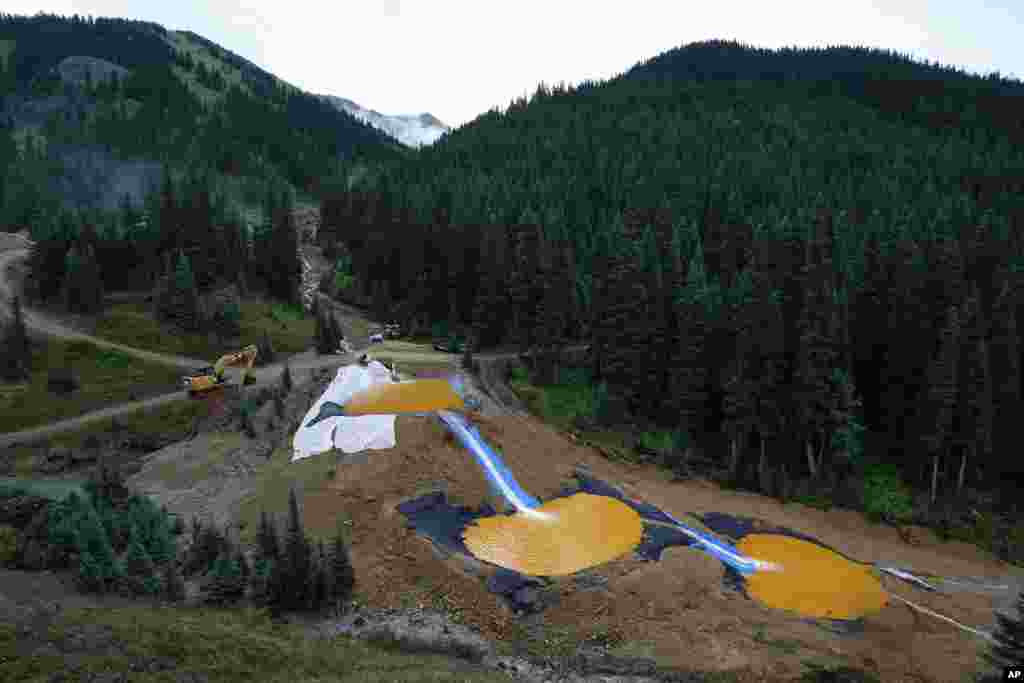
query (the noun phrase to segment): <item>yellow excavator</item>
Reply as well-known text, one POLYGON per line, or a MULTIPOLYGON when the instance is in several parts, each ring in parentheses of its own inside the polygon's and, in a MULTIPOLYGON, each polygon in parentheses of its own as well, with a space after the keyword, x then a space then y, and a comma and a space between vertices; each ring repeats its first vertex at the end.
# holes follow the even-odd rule
POLYGON ((249 375, 258 353, 257 345, 250 345, 240 350, 224 355, 212 366, 200 369, 195 374, 187 375, 182 379, 183 387, 192 395, 200 394, 225 385, 226 381, 223 370, 227 367, 243 366, 242 379, 242 385, 254 381, 249 375))

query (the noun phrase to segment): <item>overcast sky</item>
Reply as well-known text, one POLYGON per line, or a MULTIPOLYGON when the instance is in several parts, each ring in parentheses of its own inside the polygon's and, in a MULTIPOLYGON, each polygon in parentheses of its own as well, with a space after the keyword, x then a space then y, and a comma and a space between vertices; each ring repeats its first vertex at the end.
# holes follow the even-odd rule
POLYGON ((629 2, 581 2, 577 0, 518 0, 514 2, 455 0, 383 0, 291 2, 260 0, 56 0, 46 3, 4 0, 4 12, 32 15, 38 12, 123 17, 156 22, 171 30, 191 30, 240 55, 287 82, 313 93, 339 95, 386 114, 430 112, 452 127, 464 124, 494 106, 504 108, 513 98, 532 92, 538 83, 571 83, 614 76, 641 60, 686 43, 712 39, 734 40, 761 47, 852 45, 885 48, 985 75, 997 70, 1003 75, 1024 80, 1024 0, 777 0, 768 3, 734 0, 692 3, 669 0, 633 0, 629 2))

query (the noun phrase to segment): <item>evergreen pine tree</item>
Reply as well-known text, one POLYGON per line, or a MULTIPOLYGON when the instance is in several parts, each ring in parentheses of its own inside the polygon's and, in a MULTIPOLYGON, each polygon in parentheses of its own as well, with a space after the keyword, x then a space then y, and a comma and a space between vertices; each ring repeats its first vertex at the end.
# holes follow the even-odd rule
POLYGON ((208 582, 205 587, 204 602, 211 605, 222 606, 233 604, 244 595, 244 584, 238 563, 232 555, 230 549, 225 548, 212 566, 208 578, 208 582))
POLYGON ((178 290, 183 292, 195 289, 196 284, 191 265, 191 259, 182 252, 179 252, 176 267, 174 278, 175 285, 178 290))
POLYGON ((74 310, 91 313, 101 310, 104 302, 104 293, 103 276, 100 265, 100 258, 101 240, 93 221, 90 217, 84 216, 79 230, 80 236, 77 244, 80 260, 77 276, 74 283, 65 282, 65 286, 73 286, 77 288, 76 297, 78 303, 74 310))
POLYGON ((155 564, 143 544, 141 535, 136 527, 131 534, 132 539, 129 545, 125 560, 125 566, 129 588, 137 594, 147 594, 153 591, 153 579, 155 575, 155 564))
POLYGON ((271 206, 271 232, 269 237, 270 245, 268 260, 269 269, 267 274, 268 284, 271 295, 283 301, 295 304, 300 304, 301 264, 299 257, 299 243, 294 221, 291 193, 286 190, 276 197, 271 206))
POLYGON ((276 617, 293 608, 292 597, 291 575, 286 558, 282 557, 278 560, 269 562, 265 582, 265 588, 262 595, 263 604, 268 608, 272 617, 276 617))
POLYGON ((34 227, 33 234, 35 242, 30 251, 29 268, 32 275, 31 281, 35 284, 34 294, 42 301, 49 301, 62 292, 65 275, 65 263, 66 255, 71 245, 74 229, 70 216, 66 211, 62 211, 56 218, 51 217, 34 227))
POLYGON ((80 269, 82 260, 79 244, 72 244, 65 255, 64 264, 65 277, 62 286, 64 308, 69 311, 75 310, 79 308, 82 295, 80 288, 82 281, 80 269))
POLYGON ((1024 592, 1018 596, 1016 607, 1017 614, 1016 618, 1009 617, 997 611, 996 613, 998 628, 993 635, 995 642, 990 653, 984 655, 986 660, 995 666, 1006 667, 1015 666, 1019 667, 1024 666, 1024 592))
POLYGON ((320 610, 327 604, 329 597, 328 560, 323 543, 321 540, 318 544, 317 560, 316 558, 315 571, 312 601, 312 610, 320 610))
POLYGON ((240 427, 249 439, 257 437, 254 423, 252 417, 253 408, 248 399, 243 399, 239 406, 240 427))
POLYGON ((270 583, 272 562, 258 555, 253 564, 249 579, 252 599, 256 605, 265 607, 270 605, 270 583))
POLYGON ((157 303, 160 313, 171 320, 184 330, 193 331, 200 329, 201 323, 200 317, 198 292, 189 257, 179 250, 175 267, 166 288, 161 291, 157 303))
POLYGON ((147 549, 153 561, 157 564, 162 564, 173 559, 176 553, 176 545, 173 527, 165 513, 152 510, 149 516, 149 525, 150 531, 147 541, 147 549))
POLYGON ((251 578, 253 590, 253 597, 257 604, 270 608, 274 614, 281 612, 281 590, 283 586, 281 574, 280 547, 276 526, 273 519, 263 510, 261 514, 260 523, 257 532, 257 553, 251 578))
POLYGON ((325 336, 324 318, 322 312, 322 305, 320 301, 321 294, 315 293, 313 299, 313 303, 311 312, 314 317, 315 322, 314 339, 314 346, 318 354, 324 355, 327 344, 325 336))
POLYGON ((251 566, 249 561, 243 550, 240 547, 237 551, 234 559, 239 568, 240 578, 243 584, 248 584, 251 574, 251 566))
POLYGON ((131 539, 125 559, 125 566, 126 572, 129 577, 141 578, 149 575, 153 572, 154 564, 142 541, 142 535, 137 527, 133 527, 130 535, 131 539))
POLYGON ((268 333, 264 332, 258 342, 257 364, 261 366, 269 365, 273 363, 276 355, 268 333))
POLYGON ((374 280, 372 287, 372 308, 375 317, 379 320, 386 320, 390 319, 390 301, 388 281, 384 280, 374 280))
POLYGON ((286 364, 282 373, 282 388, 286 395, 291 392, 294 386, 293 378, 288 364, 286 364))
POLYGON ((332 313, 330 317, 331 333, 331 342, 333 346, 332 352, 336 351, 340 348, 341 344, 344 339, 344 335, 338 318, 332 313))
POLYGON ((116 558, 108 536, 93 506, 87 501, 83 500, 78 507, 79 520, 77 532, 79 557, 79 574, 88 590, 104 591, 111 581, 123 575, 123 568, 116 558), (82 567, 83 558, 86 558, 87 567, 82 567))
POLYGON ((329 578, 329 588, 328 592, 330 601, 336 609, 342 609, 350 601, 355 583, 355 576, 346 542, 344 536, 343 529, 339 525, 333 540, 329 559, 330 563, 329 578))
POLYGON ((29 378, 31 365, 31 350, 23 315, 20 298, 15 296, 12 301, 12 318, 4 329, 3 342, 0 349, 0 378, 8 382, 18 382, 29 378))
POLYGON ((214 322, 216 330, 223 340, 237 337, 241 334, 241 330, 239 322, 241 315, 240 308, 237 302, 233 301, 227 301, 216 314, 216 317, 214 322))
POLYGON ((279 559, 280 555, 280 549, 276 526, 273 520, 264 509, 261 513, 260 525, 257 534, 257 543, 259 551, 259 556, 268 560, 275 561, 279 559))
POLYGON ((80 554, 78 559, 77 580, 79 589, 84 592, 102 592, 105 587, 105 573, 99 561, 95 558, 91 552, 86 551, 80 554))
POLYGON ((297 498, 293 488, 289 496, 289 520, 286 534, 284 554, 281 564, 284 570, 280 578, 286 579, 284 606, 290 609, 301 609, 308 604, 311 572, 311 550, 304 533, 297 498))
POLYGON ((475 363, 473 354, 476 343, 475 334, 471 332, 464 341, 462 352, 461 363, 464 370, 469 373, 475 373, 475 363))
POLYGON ((171 602, 182 602, 186 597, 186 586, 176 561, 173 560, 166 563, 164 567, 163 584, 165 598, 171 602))
POLYGON ((316 317, 316 342, 317 352, 322 355, 334 353, 339 348, 342 337, 341 338, 340 329, 333 313, 328 305, 318 305, 316 317))
POLYGON ((197 571, 206 571, 210 566, 223 551, 227 544, 227 540, 224 536, 213 524, 202 526, 197 538, 190 550, 190 555, 186 570, 186 574, 197 571))

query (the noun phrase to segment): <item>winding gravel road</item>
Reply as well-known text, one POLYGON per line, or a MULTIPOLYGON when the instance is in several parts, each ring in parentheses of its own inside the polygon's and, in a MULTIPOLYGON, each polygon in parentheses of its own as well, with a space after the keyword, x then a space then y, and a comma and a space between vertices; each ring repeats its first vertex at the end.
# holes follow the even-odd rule
MULTIPOLYGON (((27 328, 35 333, 67 340, 87 341, 99 347, 112 349, 140 359, 192 371, 208 365, 208 360, 158 353, 124 345, 83 333, 42 312, 30 309, 23 305, 23 316, 27 328)), ((39 441, 58 433, 77 429, 94 421, 111 418, 189 398, 187 391, 179 391, 141 400, 130 401, 30 429, 0 434, 0 448, 39 441)), ((17 287, 8 274, 14 263, 27 257, 32 243, 10 233, 0 233, 0 310, 5 321, 9 316, 8 308, 17 287)), ((355 362, 361 348, 350 354, 326 356, 319 356, 308 352, 289 358, 287 362, 293 372, 338 367, 355 362)), ((253 368, 251 374, 256 381, 251 387, 258 388, 279 382, 286 362, 280 362, 265 366, 253 368)), ((516 352, 477 355, 480 360, 510 359, 519 356, 516 352)), ((237 382, 240 369, 229 369, 232 379, 237 382)), ((569 347, 574 350, 584 347, 569 347)))
MULTIPOLYGON (((133 357, 191 371, 209 365, 209 360, 153 352, 120 344, 74 330, 56 319, 41 312, 23 306, 23 317, 30 332, 63 339, 87 341, 99 347, 116 350, 133 357)), ((39 441, 58 433, 79 428, 93 421, 110 418, 189 398, 187 391, 178 391, 142 400, 132 401, 89 412, 74 418, 69 418, 31 429, 0 434, 0 447, 39 441)), ((28 247, 12 247, 8 239, 6 251, 0 251, 0 293, 4 320, 8 318, 11 298, 16 286, 8 277, 11 266, 28 255, 28 247)), ((355 361, 356 353, 321 357, 303 354, 287 360, 293 371, 338 367, 355 361)), ((251 374, 256 381, 253 387, 269 386, 279 381, 284 368, 283 362, 252 369, 251 374)), ((229 369, 229 374, 238 375, 241 370, 229 369)))

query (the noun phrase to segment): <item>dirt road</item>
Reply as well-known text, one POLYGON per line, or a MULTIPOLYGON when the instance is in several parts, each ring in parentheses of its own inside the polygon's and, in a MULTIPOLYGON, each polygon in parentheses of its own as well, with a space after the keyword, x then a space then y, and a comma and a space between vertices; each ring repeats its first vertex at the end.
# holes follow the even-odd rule
MULTIPOLYGON (((113 349, 137 358, 191 371, 209 364, 207 360, 153 352, 116 343, 75 330, 57 319, 23 305, 23 317, 30 332, 63 339, 87 341, 101 348, 113 349)), ((150 398, 119 404, 39 427, 0 435, 0 447, 39 441, 61 432, 77 429, 97 420, 107 419, 189 398, 187 392, 179 391, 150 398)), ((320 356, 307 352, 278 363, 252 369, 251 374, 256 381, 253 387, 269 386, 279 381, 286 361, 294 372, 336 367, 353 363, 361 349, 351 354, 320 356)), ((15 235, 1 233, 0 239, 0 311, 5 321, 8 317, 11 298, 16 292, 16 279, 10 276, 11 269, 28 255, 31 243, 15 235)), ((450 362, 456 368, 459 361, 458 355, 435 353, 411 345, 406 349, 399 341, 394 348, 380 347, 381 356, 393 359, 398 363, 450 362)), ((515 352, 479 354, 478 358, 484 363, 517 358, 519 354, 515 352)), ((233 381, 238 381, 239 370, 228 369, 233 381)), ((485 393, 490 394, 493 389, 484 384, 485 393)))
MULTIPOLYGON (((208 365, 207 360, 153 352, 120 344, 80 332, 45 314, 23 306, 23 317, 30 332, 63 339, 87 341, 101 348, 113 349, 140 359, 192 371, 208 365)), ((0 435, 0 447, 40 440, 58 433, 79 428, 93 421, 114 417, 188 398, 187 392, 179 391, 146 399, 119 404, 40 427, 0 435)), ((15 263, 27 257, 29 248, 20 246, 14 235, 5 234, 0 250, 0 296, 4 321, 8 318, 11 298, 17 292, 13 279, 9 277, 9 271, 15 263)), ((318 357, 300 353, 299 357, 287 360, 294 371, 345 365, 355 360, 355 354, 318 357)), ((285 362, 252 369, 251 374, 256 381, 254 387, 267 386, 279 381, 285 362)), ((229 374, 239 375, 240 371, 228 369, 229 374)))

